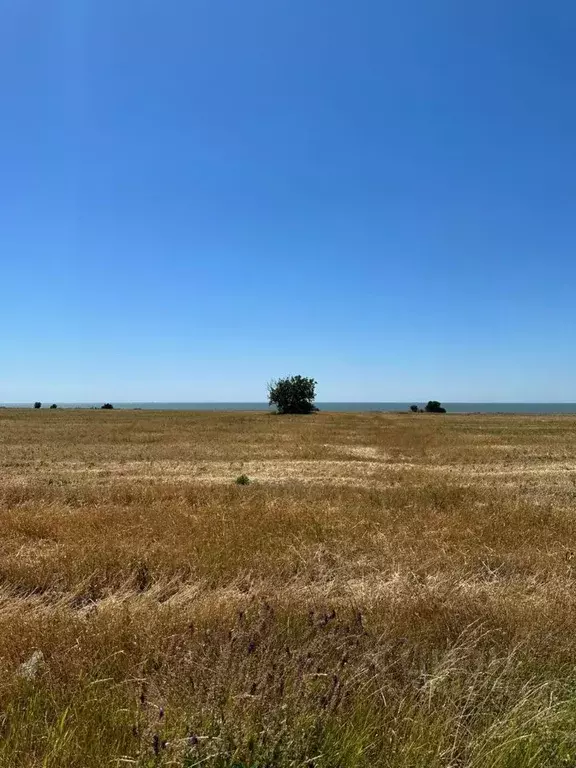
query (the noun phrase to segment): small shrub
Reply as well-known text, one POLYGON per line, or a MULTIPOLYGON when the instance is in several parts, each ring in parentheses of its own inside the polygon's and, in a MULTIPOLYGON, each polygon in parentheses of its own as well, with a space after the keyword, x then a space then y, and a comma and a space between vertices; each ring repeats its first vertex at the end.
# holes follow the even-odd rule
POLYGON ((57 409, 57 404, 52 404, 50 407, 50 409, 57 409))
POLYGON ((103 409, 109 410, 114 408, 114 406, 110 403, 106 403, 100 407, 103 409))
POLYGON ((43 404, 39 401, 36 401, 34 404, 34 408, 36 409, 40 409, 42 405, 43 404))
POLYGON ((236 478, 236 479, 235 483, 239 485, 246 485, 250 484, 250 480, 248 476, 244 474, 243 474, 236 478))
POLYGON ((411 405, 410 407, 410 411, 414 413, 417 413, 418 411, 418 406, 416 405, 411 405))

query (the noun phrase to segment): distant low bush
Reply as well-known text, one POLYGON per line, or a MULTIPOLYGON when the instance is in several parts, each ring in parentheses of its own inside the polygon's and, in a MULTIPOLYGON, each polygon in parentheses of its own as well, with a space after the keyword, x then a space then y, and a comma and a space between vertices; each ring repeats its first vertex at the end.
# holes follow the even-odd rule
POLYGON ((417 413, 418 411, 419 410, 417 405, 411 405, 410 407, 410 411, 414 413, 417 413))
POLYGON ((250 484, 250 480, 248 476, 244 474, 243 474, 236 478, 236 484, 241 485, 246 485, 250 484))
POLYGON ((57 404, 52 404, 50 407, 50 409, 57 409, 57 404))
POLYGON ((425 411, 429 413, 446 413, 446 409, 442 407, 440 401, 429 401, 425 407, 425 411))
POLYGON ((114 409, 114 406, 110 403, 106 403, 100 407, 102 408, 100 409, 105 409, 107 410, 114 409))
POLYGON ((34 408, 36 409, 40 409, 42 405, 43 404, 39 401, 36 401, 34 404, 34 408))

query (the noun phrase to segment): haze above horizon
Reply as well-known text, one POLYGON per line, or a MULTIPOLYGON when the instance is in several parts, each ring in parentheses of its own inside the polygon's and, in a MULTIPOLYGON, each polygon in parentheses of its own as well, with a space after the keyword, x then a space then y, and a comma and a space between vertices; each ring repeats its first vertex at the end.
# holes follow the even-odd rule
POLYGON ((481 3, 417 0, 409 5, 364 0, 352 2, 179 0, 169 3, 56 0, 52 3, 6 1, 0 5, 0 83, 5 117, 0 123, 0 247, 4 291, 0 308, 0 402, 264 401, 268 379, 294 372, 318 379, 318 402, 421 402, 434 397, 446 402, 568 402, 576 398, 575 325, 576 245, 574 181, 575 149, 576 6, 569 2, 481 3))

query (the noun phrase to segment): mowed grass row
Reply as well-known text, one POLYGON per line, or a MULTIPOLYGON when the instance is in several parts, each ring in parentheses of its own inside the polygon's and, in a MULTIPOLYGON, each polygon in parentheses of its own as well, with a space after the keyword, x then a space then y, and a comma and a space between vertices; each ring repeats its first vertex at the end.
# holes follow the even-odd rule
POLYGON ((377 414, 318 414, 308 417, 278 417, 262 414, 54 411, 0 411, 0 515, 0 765, 97 767, 103 765, 252 767, 321 766, 459 767, 568 766, 576 763, 576 533, 576 420, 570 417, 412 416, 377 414), (238 486, 235 478, 248 467, 251 484, 238 486))

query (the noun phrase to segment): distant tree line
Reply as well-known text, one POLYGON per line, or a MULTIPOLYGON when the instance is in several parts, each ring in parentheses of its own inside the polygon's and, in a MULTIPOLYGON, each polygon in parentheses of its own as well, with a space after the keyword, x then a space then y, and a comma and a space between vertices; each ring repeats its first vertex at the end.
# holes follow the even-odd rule
MULTIPOLYGON (((278 414, 308 414, 320 410, 314 405, 317 383, 315 379, 298 375, 291 375, 272 381, 268 384, 268 404, 275 406, 278 414)), ((410 405, 410 411, 414 413, 434 413, 441 414, 447 412, 438 400, 430 400, 423 409, 416 405, 410 405)), ((114 410, 114 405, 108 402, 100 407, 104 410, 114 410)), ((39 401, 34 402, 34 408, 40 409, 43 404, 39 401)), ((58 407, 55 403, 49 407, 54 410, 58 407)))
MULTIPOLYGON (((316 387, 317 383, 314 379, 297 375, 274 380, 268 384, 269 404, 276 406, 278 414, 307 414, 319 410, 314 404, 316 387)), ((415 405, 410 406, 410 410, 415 413, 435 413, 439 414, 446 413, 446 409, 437 400, 430 400, 423 409, 415 405)))
MULTIPOLYGON (((103 409, 109 410, 114 408, 114 406, 110 403, 106 403, 100 407, 103 409)), ((33 406, 35 409, 39 409, 42 407, 42 403, 40 401, 36 401, 33 406)), ((54 403, 49 406, 49 409, 58 409, 58 404, 54 403)))

